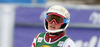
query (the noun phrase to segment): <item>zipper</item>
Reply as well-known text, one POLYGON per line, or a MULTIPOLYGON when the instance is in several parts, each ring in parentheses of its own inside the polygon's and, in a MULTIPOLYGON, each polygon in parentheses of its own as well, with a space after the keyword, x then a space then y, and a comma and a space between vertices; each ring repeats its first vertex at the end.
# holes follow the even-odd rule
POLYGON ((51 42, 51 38, 49 38, 49 44, 51 42))

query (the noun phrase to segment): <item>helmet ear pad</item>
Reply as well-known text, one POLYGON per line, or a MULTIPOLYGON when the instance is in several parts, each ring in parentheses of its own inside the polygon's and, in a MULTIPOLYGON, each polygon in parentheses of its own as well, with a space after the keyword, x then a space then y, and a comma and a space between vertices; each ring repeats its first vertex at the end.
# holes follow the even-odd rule
POLYGON ((62 24, 60 29, 62 29, 66 27, 67 23, 63 23, 65 24, 62 24))
POLYGON ((48 30, 48 23, 45 19, 45 25, 48 30))

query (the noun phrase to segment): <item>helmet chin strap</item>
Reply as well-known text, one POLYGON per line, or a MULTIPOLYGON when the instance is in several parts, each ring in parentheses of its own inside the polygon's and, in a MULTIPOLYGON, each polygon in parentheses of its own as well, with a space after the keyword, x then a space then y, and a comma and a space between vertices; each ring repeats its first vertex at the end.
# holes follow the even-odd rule
POLYGON ((51 33, 51 32, 48 34, 53 35, 60 35, 58 34, 63 33, 63 31, 62 31, 55 33, 51 33))

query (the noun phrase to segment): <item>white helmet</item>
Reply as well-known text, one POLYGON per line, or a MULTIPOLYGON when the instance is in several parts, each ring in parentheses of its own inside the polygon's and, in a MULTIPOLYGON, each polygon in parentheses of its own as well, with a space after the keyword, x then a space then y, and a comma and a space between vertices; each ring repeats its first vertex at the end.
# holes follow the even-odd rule
MULTIPOLYGON (((46 14, 47 15, 49 13, 56 13, 63 16, 64 18, 68 19, 70 19, 70 15, 67 9, 62 6, 57 5, 53 5, 55 6, 50 7, 46 14)), ((68 27, 70 20, 68 20, 66 24, 63 24, 61 27, 63 28, 61 28, 57 30, 48 30, 48 24, 46 23, 49 23, 45 20, 44 26, 46 31, 49 32, 55 32, 53 33, 58 32, 60 32, 66 30, 67 26, 68 27), (62 26, 63 26, 64 27, 62 27, 62 26)))

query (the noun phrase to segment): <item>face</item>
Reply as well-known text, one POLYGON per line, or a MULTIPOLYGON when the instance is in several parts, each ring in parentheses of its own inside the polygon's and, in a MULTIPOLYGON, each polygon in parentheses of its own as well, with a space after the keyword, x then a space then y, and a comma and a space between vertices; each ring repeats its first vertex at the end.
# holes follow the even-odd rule
POLYGON ((56 30, 60 29, 61 25, 57 25, 54 21, 50 23, 48 23, 48 29, 51 30, 56 30))

